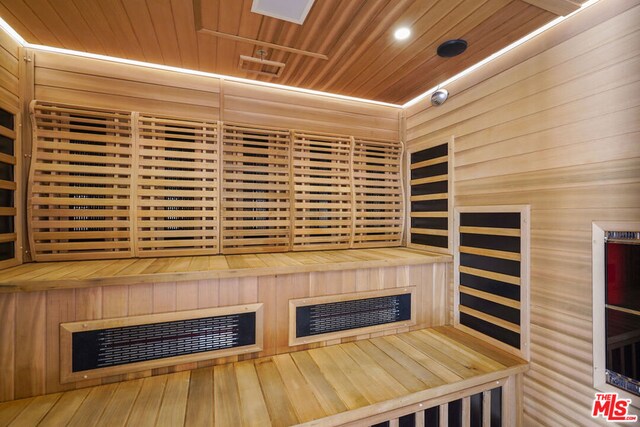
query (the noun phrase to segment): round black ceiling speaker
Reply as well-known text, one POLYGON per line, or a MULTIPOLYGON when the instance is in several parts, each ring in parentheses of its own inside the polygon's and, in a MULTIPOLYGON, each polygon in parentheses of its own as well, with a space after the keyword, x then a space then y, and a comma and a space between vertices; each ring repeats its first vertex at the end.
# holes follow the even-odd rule
POLYGON ((437 48, 437 54, 441 57, 454 57, 462 53, 466 50, 467 46, 467 42, 463 39, 447 40, 437 48))

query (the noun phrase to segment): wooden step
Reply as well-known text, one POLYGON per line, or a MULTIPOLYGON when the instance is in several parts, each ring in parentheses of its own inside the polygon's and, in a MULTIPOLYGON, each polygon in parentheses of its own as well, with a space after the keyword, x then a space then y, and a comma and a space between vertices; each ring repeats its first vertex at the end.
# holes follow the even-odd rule
POLYGON ((0 425, 86 425, 231 426, 250 425, 261 426, 316 425, 329 426, 356 423, 389 413, 397 418, 400 409, 428 408, 430 402, 436 405, 470 395, 504 385, 505 379, 526 371, 528 363, 451 327, 446 326, 365 340, 188 371, 111 384, 8 402, 0 404, 0 425))

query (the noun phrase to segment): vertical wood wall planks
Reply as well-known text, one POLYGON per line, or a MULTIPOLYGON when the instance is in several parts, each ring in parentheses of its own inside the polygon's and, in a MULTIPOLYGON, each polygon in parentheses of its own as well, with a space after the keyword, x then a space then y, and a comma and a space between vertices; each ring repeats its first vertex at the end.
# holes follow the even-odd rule
POLYGON ((3 343, 0 347, 0 401, 5 401, 14 399, 14 387, 15 351, 16 339, 15 341, 16 325, 16 302, 17 294, 2 294, 0 297, 0 342, 3 343))
POLYGON ((141 257, 209 255, 219 253, 218 236, 218 209, 219 187, 218 172, 219 164, 218 123, 140 114, 138 122, 137 212, 137 255, 141 257))
POLYGON ((133 146, 131 112, 71 106, 41 102, 34 102, 31 107, 34 133, 32 161, 29 186, 28 215, 31 243, 34 259, 40 261, 74 259, 124 258, 133 256, 133 247, 131 222, 132 210, 131 183, 133 146))

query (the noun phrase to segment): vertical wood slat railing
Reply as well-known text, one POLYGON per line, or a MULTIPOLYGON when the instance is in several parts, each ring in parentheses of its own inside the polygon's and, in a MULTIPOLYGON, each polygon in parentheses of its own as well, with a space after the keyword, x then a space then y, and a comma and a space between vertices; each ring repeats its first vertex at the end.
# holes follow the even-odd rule
POLYGON ((400 246, 402 237, 403 211, 401 170, 402 144, 396 141, 355 138, 341 135, 220 122, 212 122, 36 101, 31 104, 34 133, 32 179, 29 188, 29 235, 35 261, 140 257, 248 253, 400 246))
MULTIPOLYGON (((460 390, 408 405, 404 407, 376 413, 360 417, 356 420, 344 422, 338 419, 334 424, 330 418, 322 420, 325 425, 339 425, 345 427, 365 426, 378 427, 389 427, 405 425, 411 425, 417 427, 433 426, 444 427, 455 425, 466 427, 486 427, 517 426, 521 425, 521 374, 516 374, 499 380, 460 390)), ((313 422, 302 425, 313 425, 313 422)))

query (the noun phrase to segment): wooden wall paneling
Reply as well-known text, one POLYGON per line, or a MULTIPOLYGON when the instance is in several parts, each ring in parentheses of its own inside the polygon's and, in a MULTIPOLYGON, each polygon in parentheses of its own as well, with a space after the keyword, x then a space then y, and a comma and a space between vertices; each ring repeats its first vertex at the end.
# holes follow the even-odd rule
POLYGON ((452 210, 453 206, 454 160, 454 137, 450 136, 447 140, 437 140, 426 143, 413 144, 407 151, 406 166, 406 171, 407 195, 409 216, 407 226, 407 247, 421 248, 440 253, 450 253, 453 245, 453 219, 452 210))
POLYGON ((0 401, 6 401, 14 399, 15 395, 15 386, 14 377, 15 365, 16 333, 16 304, 17 294, 2 294, 0 297, 0 342, 3 344, 0 347, 0 401))
MULTIPOLYGON (((423 325, 444 325, 443 305, 445 264, 437 263, 425 265, 367 268, 356 270, 322 271, 283 275, 180 282, 164 282, 124 285, 97 286, 79 289, 52 290, 41 292, 0 294, 1 317, 0 336, 5 340, 0 353, 0 365, 11 377, 0 377, 3 401, 13 398, 13 388, 21 389, 22 396, 38 394, 29 382, 41 378, 37 389, 52 392, 145 377, 250 358, 255 358, 258 354, 249 354, 195 362, 179 362, 175 365, 76 381, 65 385, 60 384, 59 339, 56 332, 61 322, 78 322, 163 313, 174 313, 201 308, 227 307, 231 305, 260 303, 264 304, 264 349, 258 355, 269 355, 365 338, 373 335, 369 333, 289 348, 288 341, 288 300, 314 296, 341 295, 357 292, 379 291, 392 292, 407 286, 416 286, 415 319, 423 325), (13 373, 15 369, 26 370, 28 364, 30 375, 13 373), (14 359, 14 353, 23 360, 14 359), (15 330, 21 335, 18 341, 15 330)), ((313 261, 307 257, 326 256, 325 262, 336 254, 329 251, 317 254, 304 252, 294 254, 300 263, 313 261)), ((259 254, 262 260, 276 255, 259 254)), ((62 267, 59 274, 71 274, 62 267)), ((98 261, 87 261, 95 267, 98 261)), ((404 330, 396 327, 391 332, 404 330)))
POLYGON ((131 220, 132 210, 130 193, 132 154, 131 114, 123 111, 113 111, 40 102, 32 103, 34 142, 28 193, 28 219, 34 260, 50 260, 116 258, 130 257, 133 253, 131 220))
POLYGON ((16 294, 15 330, 14 399, 43 394, 46 392, 45 368, 45 351, 47 338, 46 333, 46 292, 34 292, 16 294))
POLYGON ((224 113, 226 121, 292 129, 303 129, 315 132, 338 133, 363 138, 374 138, 396 140, 398 136, 399 125, 397 108, 362 103, 354 101, 334 99, 325 96, 272 88, 225 80, 223 84, 224 88, 224 113))
POLYGON ((70 390, 76 387, 72 384, 60 384, 60 377, 59 373, 60 361, 59 347, 60 345, 60 335, 59 324, 62 323, 72 321, 76 319, 76 311, 75 290, 71 289, 67 290, 53 290, 46 292, 46 347, 45 354, 46 362, 45 369, 46 393, 70 390))
POLYGON ((57 53, 39 51, 36 56, 35 77, 35 99, 81 105, 85 104, 87 98, 91 98, 91 105, 103 108, 142 111, 152 114, 171 116, 178 115, 196 120, 210 121, 219 119, 219 79, 210 77, 198 76, 90 58, 85 58, 57 53))
POLYGON ((281 353, 289 350, 294 351, 306 348, 303 346, 289 347, 289 299, 305 298, 310 295, 310 278, 308 274, 294 274, 292 275, 280 276, 277 281, 275 288, 277 293, 276 304, 276 323, 274 328, 276 335, 276 344, 275 353, 281 353))
POLYGON ((448 86, 451 98, 440 108, 428 107, 424 101, 408 109, 407 132, 412 145, 456 134, 456 205, 498 204, 531 204, 531 369, 524 377, 524 421, 539 425, 596 425, 589 416, 595 390, 592 386, 593 357, 592 318, 591 230, 593 221, 640 221, 640 199, 638 195, 640 147, 632 142, 638 134, 639 50, 627 48, 638 45, 637 24, 640 14, 637 1, 600 2, 448 86), (586 107, 594 99, 600 99, 595 108, 586 107))
POLYGON ((350 160, 351 142, 348 137, 333 135, 306 133, 294 131, 293 162, 295 192, 293 234, 293 250, 345 249, 350 246, 352 222, 352 210, 351 193, 352 189, 350 160))
POLYGON ((225 123, 223 127, 222 166, 223 176, 221 181, 222 191, 222 253, 229 254, 237 253, 280 252, 290 250, 291 231, 290 206, 290 134, 289 130, 225 123))
POLYGON ((402 177, 401 172, 402 146, 400 142, 365 140, 354 137, 352 150, 353 198, 353 214, 354 222, 352 226, 353 242, 353 248, 398 246, 401 242, 404 208, 403 204, 402 177))
POLYGON ((21 48, 6 32, 2 31, 0 37, 0 103, 8 105, 15 111, 19 111, 21 106, 20 104, 21 86, 19 69, 22 61, 19 60, 21 48))
POLYGON ((218 238, 218 201, 219 195, 218 170, 220 166, 217 123, 201 122, 191 120, 147 115, 139 115, 137 190, 137 255, 141 257, 209 255, 219 253, 218 238))

